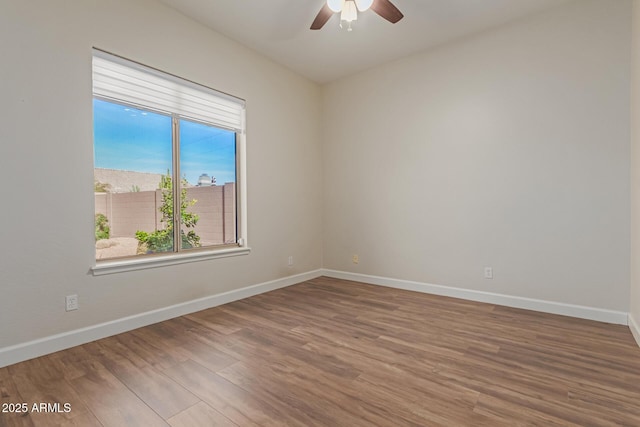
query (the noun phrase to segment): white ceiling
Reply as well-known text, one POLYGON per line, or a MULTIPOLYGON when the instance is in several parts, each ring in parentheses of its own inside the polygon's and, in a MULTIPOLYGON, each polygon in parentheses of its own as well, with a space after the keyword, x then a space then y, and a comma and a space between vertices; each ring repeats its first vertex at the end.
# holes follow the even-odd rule
POLYGON ((557 6, 571 0, 391 0, 406 16, 394 26, 370 10, 360 14, 352 32, 339 29, 339 18, 335 14, 320 31, 310 31, 310 26, 325 0, 159 0, 171 7, 222 34, 260 52, 275 61, 319 83, 325 83, 404 56, 532 14, 557 6))

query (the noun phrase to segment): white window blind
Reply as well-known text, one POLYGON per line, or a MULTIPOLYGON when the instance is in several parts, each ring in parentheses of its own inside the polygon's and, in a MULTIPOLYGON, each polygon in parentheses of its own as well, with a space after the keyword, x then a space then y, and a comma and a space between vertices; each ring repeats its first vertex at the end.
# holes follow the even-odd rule
POLYGON ((243 100, 156 70, 94 49, 93 54, 93 92, 95 96, 114 101, 118 101, 169 114, 173 114, 243 133, 245 112, 243 100))

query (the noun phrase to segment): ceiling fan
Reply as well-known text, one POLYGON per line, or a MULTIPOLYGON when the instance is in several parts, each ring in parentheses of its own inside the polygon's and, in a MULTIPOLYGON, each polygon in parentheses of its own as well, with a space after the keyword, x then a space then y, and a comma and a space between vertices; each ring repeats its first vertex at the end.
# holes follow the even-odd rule
POLYGON ((370 8, 376 13, 383 18, 394 24, 405 16, 388 0, 327 0, 313 22, 310 28, 312 30, 317 30, 321 29, 334 13, 341 13, 341 28, 344 21, 348 24, 348 31, 351 31, 351 22, 357 20, 357 11, 364 12, 370 8))

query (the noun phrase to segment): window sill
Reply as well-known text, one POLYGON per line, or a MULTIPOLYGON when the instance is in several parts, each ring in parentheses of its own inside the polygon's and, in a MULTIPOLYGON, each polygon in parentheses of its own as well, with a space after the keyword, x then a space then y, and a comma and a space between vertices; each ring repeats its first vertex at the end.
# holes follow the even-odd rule
POLYGON ((123 260, 99 261, 91 269, 92 275, 97 276, 146 269, 175 265, 194 262, 235 256, 248 255, 251 249, 247 247, 235 247, 233 248, 211 251, 202 251, 187 253, 174 254, 123 260))

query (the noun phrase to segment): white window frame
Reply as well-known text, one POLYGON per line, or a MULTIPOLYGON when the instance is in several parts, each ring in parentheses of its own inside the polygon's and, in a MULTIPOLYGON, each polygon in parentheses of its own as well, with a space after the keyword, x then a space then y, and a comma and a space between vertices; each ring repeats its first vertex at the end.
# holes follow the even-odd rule
POLYGON ((227 245, 209 247, 193 250, 141 256, 133 258, 126 258, 95 261, 95 265, 91 268, 93 275, 100 275, 131 271, 248 254, 250 250, 247 237, 246 134, 246 118, 245 101, 238 98, 94 48, 93 53, 93 96, 110 102, 125 103, 133 106, 187 119, 206 123, 236 132, 236 217, 237 243, 232 246, 227 245))

